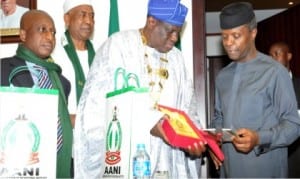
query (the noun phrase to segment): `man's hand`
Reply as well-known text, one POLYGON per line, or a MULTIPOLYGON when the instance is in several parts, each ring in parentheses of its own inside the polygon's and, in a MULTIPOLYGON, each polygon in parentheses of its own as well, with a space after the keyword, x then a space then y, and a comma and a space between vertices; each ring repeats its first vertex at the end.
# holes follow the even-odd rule
POLYGON ((151 128, 150 134, 154 136, 159 137, 166 143, 169 144, 169 142, 166 136, 162 127, 162 121, 166 118, 168 118, 168 116, 166 115, 162 117, 155 125, 152 129, 151 128))
POLYGON ((208 150, 208 151, 213 162, 217 170, 221 167, 219 166, 222 166, 222 163, 211 150, 208 150))
POLYGON ((186 150, 185 148, 185 152, 187 152, 190 156, 199 157, 203 154, 202 153, 206 151, 206 144, 205 144, 201 141, 197 142, 196 142, 191 146, 190 144, 186 150))
POLYGON ((243 128, 240 129, 236 131, 236 136, 234 136, 232 137, 232 141, 236 149, 241 152, 245 153, 249 153, 255 146, 259 144, 259 137, 257 133, 257 132, 254 131, 249 129, 243 128))
MULTIPOLYGON (((166 136, 162 127, 162 120, 166 120, 168 119, 168 115, 166 115, 162 117, 161 120, 159 120, 151 130, 150 132, 152 136, 160 137, 166 144, 170 145, 170 144, 167 137, 166 136)), ((198 157, 202 155, 202 153, 206 151, 206 144, 205 144, 201 141, 197 142, 196 142, 189 146, 186 149, 182 149, 186 152, 191 156, 196 157, 198 157)))

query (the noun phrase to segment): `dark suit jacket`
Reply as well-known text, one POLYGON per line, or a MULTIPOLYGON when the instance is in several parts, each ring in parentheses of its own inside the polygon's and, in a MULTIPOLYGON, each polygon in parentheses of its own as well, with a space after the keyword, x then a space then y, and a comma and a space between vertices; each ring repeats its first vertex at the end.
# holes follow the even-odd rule
POLYGON ((298 107, 299 110, 300 108, 300 78, 293 77, 292 80, 296 96, 298 107))
MULTIPOLYGON (((13 69, 19 66, 23 66, 26 65, 25 61, 19 58, 20 57, 12 56, 14 57, 5 58, 1 59, 1 81, 1 86, 9 86, 9 79, 8 79, 10 74, 13 69)), ((16 74, 12 80, 12 84, 15 86, 20 87, 32 87, 34 84, 33 80, 29 71, 23 71, 17 74, 16 74)), ((63 76, 61 74, 59 75, 67 100, 69 95, 71 87, 69 80, 68 80, 63 76)))
MULTIPOLYGON (((289 178, 300 178, 300 172, 299 168, 300 164, 300 138, 297 139, 297 140, 290 145, 288 149, 289 153, 288 165, 289 169, 289 178)), ((293 77, 292 80, 297 101, 298 106, 298 110, 300 110, 300 78, 293 77)))

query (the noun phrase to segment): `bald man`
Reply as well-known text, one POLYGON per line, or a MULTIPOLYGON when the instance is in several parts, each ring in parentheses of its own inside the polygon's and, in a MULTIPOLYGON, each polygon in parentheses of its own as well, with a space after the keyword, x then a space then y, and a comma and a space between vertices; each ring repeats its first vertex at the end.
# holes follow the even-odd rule
POLYGON ((292 78, 293 83, 296 94, 298 105, 298 109, 300 109, 300 78, 296 78, 295 76, 292 76, 292 73, 290 67, 290 62, 292 58, 292 54, 290 50, 290 48, 288 44, 284 42, 276 42, 271 45, 269 50, 269 54, 272 58, 280 63, 287 68, 292 78))
MULTIPOLYGON (((65 77, 61 75, 61 68, 56 64, 55 64, 50 56, 55 46, 56 41, 55 36, 56 31, 53 19, 45 12, 40 10, 27 11, 21 18, 20 35, 21 42, 18 47, 15 56, 2 59, 1 62, 1 86, 8 86, 12 83, 14 86, 27 87, 31 87, 35 85, 41 87, 38 82, 38 77, 34 74, 38 73, 34 66, 39 66, 47 75, 50 79, 51 87, 48 88, 58 89, 59 93, 59 104, 58 109, 59 119, 62 129, 62 146, 58 150, 57 155, 56 178, 70 178, 71 170, 71 158, 72 136, 72 130, 70 118, 66 102, 70 92, 70 82, 65 77), (11 72, 16 68, 22 66, 27 66, 29 70, 15 75, 13 79, 10 83, 8 78, 11 72)), ((53 131, 48 131, 56 134, 57 130, 53 131)), ((45 105, 40 107, 46 107, 45 105)))
POLYGON ((284 42, 277 42, 273 44, 272 44, 269 51, 270 56, 274 57, 272 58, 274 59, 283 65, 290 71, 290 63, 289 65, 291 58, 292 60, 292 54, 288 45, 284 42))
MULTIPOLYGON (((290 62, 292 58, 292 54, 290 50, 290 48, 288 44, 284 42, 275 42, 270 46, 269 53, 273 58, 273 59, 277 61, 287 68, 292 78, 293 83, 296 96, 298 105, 298 114, 300 110, 300 78, 295 78, 297 77, 293 76, 290 68, 290 62)), ((288 164, 289 168, 288 172, 288 176, 292 178, 300 178, 300 172, 298 168, 299 168, 300 164, 300 139, 299 139, 294 142, 294 143, 290 145, 288 151, 289 155, 288 164)))

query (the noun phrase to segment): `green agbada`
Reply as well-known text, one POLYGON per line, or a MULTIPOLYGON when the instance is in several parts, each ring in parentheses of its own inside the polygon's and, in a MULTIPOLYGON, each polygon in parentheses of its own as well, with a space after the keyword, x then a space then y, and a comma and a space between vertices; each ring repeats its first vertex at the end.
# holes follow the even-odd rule
MULTIPOLYGON (((76 92, 76 96, 77 104, 78 104, 85 82, 85 76, 82 68, 77 54, 73 43, 68 30, 65 31, 65 36, 68 42, 68 44, 64 45, 64 48, 69 58, 72 63, 74 70, 75 76, 76 92)), ((92 63, 93 59, 95 55, 95 51, 91 42, 89 40, 86 41, 86 45, 88 52, 88 61, 89 67, 92 63)))
POLYGON ((69 113, 67 107, 67 103, 66 98, 63 87, 59 78, 59 74, 62 72, 60 66, 54 63, 51 57, 47 59, 42 59, 38 57, 31 51, 22 45, 19 45, 16 52, 16 56, 24 60, 38 65, 44 67, 47 71, 50 79, 52 83, 54 89, 59 89, 59 101, 58 112, 62 127, 63 131, 63 145, 61 150, 57 153, 56 174, 56 178, 70 178, 71 165, 72 145, 72 128, 69 113))

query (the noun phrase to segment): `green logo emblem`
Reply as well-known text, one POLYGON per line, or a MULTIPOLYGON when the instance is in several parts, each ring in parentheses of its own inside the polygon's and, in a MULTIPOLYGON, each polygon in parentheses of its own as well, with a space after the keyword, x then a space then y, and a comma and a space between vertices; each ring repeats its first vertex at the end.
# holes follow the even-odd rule
POLYGON ((107 164, 113 165, 121 161, 120 153, 120 150, 122 142, 122 132, 120 123, 117 117, 117 107, 115 106, 113 110, 113 118, 110 122, 107 130, 106 139, 106 160, 105 160, 107 164))
POLYGON ((33 164, 39 162, 38 155, 38 151, 40 143, 40 134, 38 129, 35 124, 26 118, 24 114, 19 116, 15 119, 11 120, 4 126, 3 130, 0 135, 0 151, 3 155, 0 155, 0 163, 6 163, 6 159, 12 157, 19 159, 19 157, 26 161, 26 164, 33 164))

